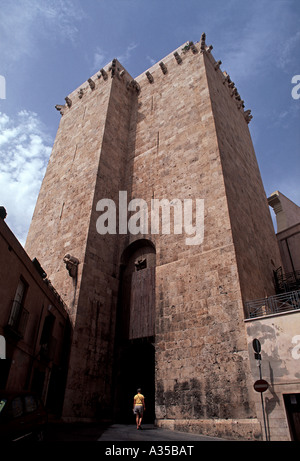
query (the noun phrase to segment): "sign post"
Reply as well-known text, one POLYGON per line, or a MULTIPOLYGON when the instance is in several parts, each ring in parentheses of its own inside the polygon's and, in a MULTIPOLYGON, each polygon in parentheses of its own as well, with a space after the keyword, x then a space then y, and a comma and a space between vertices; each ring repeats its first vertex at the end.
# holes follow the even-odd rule
POLYGON ((269 386, 268 382, 262 379, 261 362, 261 344, 259 340, 255 338, 252 343, 253 348, 255 353, 254 352, 254 356, 255 360, 258 360, 259 374, 260 379, 255 382, 254 385, 254 389, 261 394, 261 400, 264 423, 266 440, 267 442, 268 440, 268 436, 267 431, 265 414, 264 407, 263 393, 267 390, 269 386))

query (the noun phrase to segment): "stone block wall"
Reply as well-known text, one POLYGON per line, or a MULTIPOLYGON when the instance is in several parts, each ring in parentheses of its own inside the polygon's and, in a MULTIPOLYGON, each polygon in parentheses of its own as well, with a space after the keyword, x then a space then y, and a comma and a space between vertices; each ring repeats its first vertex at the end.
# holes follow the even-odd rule
POLYGON ((275 236, 270 212, 254 150, 248 125, 251 115, 242 107, 243 103, 236 87, 227 74, 227 79, 218 67, 216 70, 215 62, 211 54, 205 54, 205 59, 207 76, 218 143, 226 193, 233 239, 237 261, 243 301, 269 296, 275 293, 273 273, 281 264, 281 260, 275 236))
POLYGON ((115 314, 118 286, 118 241, 115 235, 98 235, 96 227, 97 217, 96 204, 101 198, 117 199, 124 170, 131 106, 136 97, 136 90, 129 85, 132 79, 115 60, 111 65, 118 68, 118 77, 113 79, 108 67, 66 97, 66 105, 57 107, 62 112, 62 117, 36 207, 26 243, 26 249, 31 256, 36 256, 47 269, 49 277, 69 307, 74 330, 65 401, 64 415, 66 419, 81 418, 93 418, 97 413, 101 416, 110 403, 110 388, 115 321, 115 314), (76 275, 71 277, 66 269, 64 257, 67 253, 79 261, 76 275))
POLYGON ((184 430, 199 431, 209 428, 216 435, 227 434, 229 420, 230 427, 241 428, 240 438, 259 438, 259 428, 251 386, 243 308, 243 301, 253 296, 258 297, 271 290, 272 265, 276 265, 278 252, 273 246, 273 230, 247 123, 250 117, 232 98, 222 73, 202 38, 200 45, 189 44, 179 48, 134 80, 116 60, 68 96, 65 106, 58 106, 63 115, 36 208, 26 245, 27 251, 40 260, 55 285, 70 307, 73 319, 74 333, 65 403, 65 416, 71 419, 107 415, 113 406, 111 385, 112 381, 113 353, 121 256, 129 245, 137 239, 150 239, 156 250, 155 293, 155 385, 156 417, 159 425, 178 423, 184 430), (148 231, 137 235, 99 234, 96 227, 98 217, 97 202, 104 198, 112 199, 118 206, 119 191, 126 191, 128 200, 143 199, 148 207, 148 231), (186 227, 177 235, 172 224, 169 234, 151 232, 150 214, 152 199, 172 201, 176 199, 183 205, 185 200, 193 200, 193 226, 200 218, 195 212, 196 200, 204 201, 204 237, 195 245, 188 245, 186 227), (79 260, 77 278, 69 277, 62 258, 68 252, 79 260), (218 420, 218 428, 210 422, 218 420))
MULTIPOLYGON (((132 188, 132 197, 141 197, 146 200, 149 208, 151 199, 193 199, 204 199, 204 239, 201 245, 188 246, 185 241, 186 235, 150 235, 156 247, 156 332, 155 336, 156 376, 156 415, 159 425, 163 425, 168 421, 188 421, 180 426, 186 430, 200 430, 213 420, 243 421, 243 437, 253 437, 253 424, 256 428, 255 437, 259 437, 260 426, 256 418, 252 392, 248 386, 249 368, 246 358, 247 345, 243 321, 243 307, 239 273, 232 231, 233 225, 231 221, 218 138, 208 82, 206 57, 199 52, 194 54, 191 50, 184 53, 180 47, 177 51, 181 58, 181 64, 176 60, 173 53, 162 60, 168 72, 163 73, 160 64, 156 64, 147 72, 136 79, 142 89, 139 98, 131 173, 128 181, 132 188)), ((218 425, 218 435, 228 432, 228 424, 218 425)), ((242 115, 240 122, 248 129, 246 121, 242 115)), ((252 148, 249 134, 246 140, 252 148)))

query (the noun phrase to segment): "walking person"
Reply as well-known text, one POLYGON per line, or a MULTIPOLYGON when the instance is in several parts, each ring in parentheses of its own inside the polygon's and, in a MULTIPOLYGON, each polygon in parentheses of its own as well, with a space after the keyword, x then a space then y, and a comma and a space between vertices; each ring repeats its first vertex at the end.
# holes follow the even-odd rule
POLYGON ((137 389, 137 393, 134 397, 133 406, 133 411, 136 416, 136 420, 137 430, 142 429, 141 425, 143 416, 143 412, 146 410, 145 405, 145 399, 142 393, 141 392, 141 388, 137 389))

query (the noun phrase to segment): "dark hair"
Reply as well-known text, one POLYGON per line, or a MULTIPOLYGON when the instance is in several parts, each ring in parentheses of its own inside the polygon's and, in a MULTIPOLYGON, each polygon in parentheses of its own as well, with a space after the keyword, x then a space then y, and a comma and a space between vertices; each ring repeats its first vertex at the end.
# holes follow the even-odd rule
POLYGON ((141 392, 141 388, 139 388, 138 387, 137 392, 141 392))

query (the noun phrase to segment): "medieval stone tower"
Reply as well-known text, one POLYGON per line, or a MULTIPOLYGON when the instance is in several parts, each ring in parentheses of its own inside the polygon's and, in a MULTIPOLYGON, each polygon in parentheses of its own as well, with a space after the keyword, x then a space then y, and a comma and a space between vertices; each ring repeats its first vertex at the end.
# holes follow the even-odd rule
POLYGON ((132 396, 138 386, 142 387, 148 403, 148 419, 155 418, 158 424, 193 431, 205 430, 212 435, 225 435, 233 430, 242 437, 258 437, 262 428, 256 417, 248 357, 243 306, 245 301, 273 294, 272 270, 280 265, 273 227, 248 127, 251 117, 228 74, 220 69, 221 62, 216 62, 203 34, 199 43, 188 42, 134 80, 116 59, 67 96, 65 105, 56 106, 62 116, 47 170, 41 188, 26 244, 28 255, 37 258, 68 307, 73 327, 73 335, 63 414, 64 419, 118 418, 124 420, 131 415, 132 396), (153 199, 165 200, 166 207, 160 207, 159 228, 148 227, 138 204, 143 203, 150 220, 153 199), (192 204, 193 221, 180 232, 185 203, 192 204), (198 241, 187 245, 187 229, 199 229, 198 241), (168 219, 168 210, 170 214, 170 232, 163 232, 163 226, 168 219), (129 221, 135 212, 135 232, 129 230, 129 221), (99 232, 101 215, 108 232, 99 232), (196 201, 202 205, 198 216, 196 201))

